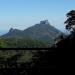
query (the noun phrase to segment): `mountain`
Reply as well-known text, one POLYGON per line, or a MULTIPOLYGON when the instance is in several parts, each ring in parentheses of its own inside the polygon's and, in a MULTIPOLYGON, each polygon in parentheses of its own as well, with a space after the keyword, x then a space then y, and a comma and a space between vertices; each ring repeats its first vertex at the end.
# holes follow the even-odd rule
POLYGON ((26 38, 29 39, 27 38, 34 39, 35 39, 49 43, 52 43, 54 40, 56 38, 61 35, 62 35, 62 32, 61 32, 57 29, 52 26, 51 25, 48 21, 49 20, 43 20, 45 21, 40 21, 40 23, 39 24, 35 24, 35 25, 28 28, 24 30, 20 30, 11 28, 8 33, 1 36, 3 38, 9 38, 13 37, 22 38, 26 38))

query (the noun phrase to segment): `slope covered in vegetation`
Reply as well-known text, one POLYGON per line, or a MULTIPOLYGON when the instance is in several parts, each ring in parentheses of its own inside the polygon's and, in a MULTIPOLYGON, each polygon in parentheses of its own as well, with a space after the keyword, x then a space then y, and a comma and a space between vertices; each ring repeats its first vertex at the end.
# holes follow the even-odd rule
POLYGON ((35 75, 38 74, 36 75, 41 74, 47 74, 47 73, 51 74, 51 72, 54 73, 56 72, 56 51, 48 50, 50 51, 46 50, 4 50, 6 51, 0 50, 0 69, 2 69, 2 71, 0 73, 2 75, 7 75, 5 74, 10 75, 19 75, 17 74, 22 75, 31 75, 31 74, 35 75))
POLYGON ((15 38, 5 38, 7 39, 1 38, 0 41, 0 48, 47 48, 51 47, 51 44, 49 44, 43 41, 35 40, 31 39, 27 39, 23 38, 25 39, 21 38, 23 39, 15 38))

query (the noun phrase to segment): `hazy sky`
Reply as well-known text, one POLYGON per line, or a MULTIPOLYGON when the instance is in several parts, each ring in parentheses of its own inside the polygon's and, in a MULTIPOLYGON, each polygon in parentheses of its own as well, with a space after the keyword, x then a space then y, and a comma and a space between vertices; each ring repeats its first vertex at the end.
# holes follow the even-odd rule
POLYGON ((70 10, 74 10, 75 8, 75 0, 0 0, 0 31, 7 30, 9 30, 11 27, 20 29, 24 29, 35 24, 40 22, 42 20, 48 19, 51 24, 52 25, 62 30, 63 30, 64 26, 64 22, 66 17, 66 12, 67 14, 70 10))

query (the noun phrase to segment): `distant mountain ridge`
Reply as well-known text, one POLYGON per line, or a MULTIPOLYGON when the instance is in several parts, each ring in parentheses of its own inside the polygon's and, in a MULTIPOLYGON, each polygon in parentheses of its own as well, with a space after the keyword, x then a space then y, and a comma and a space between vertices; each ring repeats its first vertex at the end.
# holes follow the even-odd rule
POLYGON ((61 35, 62 35, 62 32, 61 32, 57 29, 50 25, 51 24, 47 21, 49 20, 43 20, 45 21, 40 21, 40 23, 39 24, 35 24, 35 25, 28 28, 24 30, 20 30, 11 28, 8 33, 1 36, 3 38, 10 38, 14 37, 21 38, 26 38, 29 39, 27 38, 34 39, 35 39, 49 43, 52 43, 54 40, 56 38, 61 35))

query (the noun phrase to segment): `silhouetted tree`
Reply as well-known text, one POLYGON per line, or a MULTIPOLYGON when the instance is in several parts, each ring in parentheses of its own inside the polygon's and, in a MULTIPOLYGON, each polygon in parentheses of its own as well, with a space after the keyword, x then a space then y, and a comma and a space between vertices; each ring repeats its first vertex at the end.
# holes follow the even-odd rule
POLYGON ((72 33, 75 33, 75 10, 73 10, 68 13, 67 14, 67 20, 65 21, 66 27, 66 29, 72 33))

